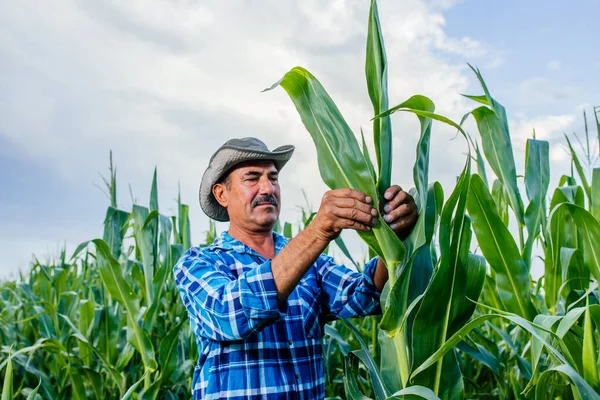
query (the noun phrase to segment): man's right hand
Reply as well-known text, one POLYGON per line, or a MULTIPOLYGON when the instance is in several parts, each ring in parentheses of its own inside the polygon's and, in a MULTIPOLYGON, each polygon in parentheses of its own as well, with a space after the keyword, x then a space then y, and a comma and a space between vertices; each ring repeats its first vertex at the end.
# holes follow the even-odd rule
POLYGON ((338 189, 327 191, 324 195, 319 209, 313 220, 308 227, 313 231, 318 238, 328 243, 338 237, 343 229, 352 229, 360 231, 365 231, 369 230, 376 225, 378 212, 371 204, 373 201, 371 197, 359 191, 351 189, 338 189))

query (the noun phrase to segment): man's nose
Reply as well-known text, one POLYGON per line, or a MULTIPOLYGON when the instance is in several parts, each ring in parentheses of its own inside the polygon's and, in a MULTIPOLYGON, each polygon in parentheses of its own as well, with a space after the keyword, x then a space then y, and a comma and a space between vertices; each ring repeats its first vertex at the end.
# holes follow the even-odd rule
POLYGON ((272 194, 274 191, 274 185, 268 177, 264 177, 262 178, 261 179, 260 186, 260 190, 261 194, 272 194))

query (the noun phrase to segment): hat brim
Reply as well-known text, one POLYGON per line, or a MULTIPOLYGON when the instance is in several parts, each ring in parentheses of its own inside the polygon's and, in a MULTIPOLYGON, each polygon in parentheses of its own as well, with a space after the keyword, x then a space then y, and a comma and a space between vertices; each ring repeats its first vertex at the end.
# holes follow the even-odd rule
POLYGON ((212 192, 212 187, 221 180, 223 175, 239 164, 247 161, 260 160, 271 160, 279 172, 289 160, 294 152, 295 147, 292 145, 286 145, 278 147, 272 151, 264 151, 253 149, 249 149, 233 146, 223 145, 211 158, 209 165, 202 178, 199 190, 199 199, 201 207, 207 216, 217 221, 224 222, 229 221, 229 217, 226 208, 220 205, 215 198, 212 192))

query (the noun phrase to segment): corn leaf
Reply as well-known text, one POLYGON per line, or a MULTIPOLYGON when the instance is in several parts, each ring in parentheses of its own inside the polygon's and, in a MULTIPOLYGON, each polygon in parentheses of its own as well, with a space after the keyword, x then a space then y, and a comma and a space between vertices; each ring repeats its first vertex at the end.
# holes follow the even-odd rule
POLYGON ((577 154, 572 145, 569 139, 565 133, 565 138, 567 142, 571 155, 573 164, 574 164, 577 171, 582 184, 586 195, 591 205, 592 202, 591 189, 580 161, 577 154))
POLYGON ((509 223, 508 203, 507 203, 503 184, 500 180, 496 179, 492 185, 492 197, 497 207, 499 216, 504 224, 508 227, 509 223))
POLYGON ((600 168, 594 168, 592 176, 591 199, 591 211, 593 216, 598 220, 600 220, 600 168))
POLYGON ((400 390, 393 394, 387 399, 394 399, 403 398, 403 396, 416 396, 428 400, 439 400, 439 399, 432 390, 426 387, 415 385, 416 386, 411 386, 400 390))
POLYGON ((564 219, 565 215, 569 215, 573 220, 580 236, 582 240, 583 252, 583 257, 584 263, 590 272, 599 283, 600 281, 600 250, 597 243, 600 243, 600 223, 585 209, 577 205, 569 203, 562 203, 554 209, 549 217, 550 221, 564 219))
POLYGON ((13 369, 10 351, 8 357, 6 364, 6 368, 2 390, 2 395, 1 400, 13 400, 13 369))
POLYGON ((496 274, 496 287, 505 310, 512 312, 527 319, 532 320, 536 313, 532 303, 528 269, 522 259, 517 246, 508 229, 501 220, 496 211, 496 207, 485 185, 478 175, 474 175, 471 180, 470 193, 467 203, 467 208, 473 220, 473 227, 481 250, 487 261, 496 274))
POLYGON ((523 206, 520 193, 517 185, 515 163, 510 138, 502 123, 495 113, 487 107, 483 106, 471 111, 476 121, 482 140, 483 151, 490 166, 503 185, 506 189, 509 203, 514 212, 520 225, 525 223, 524 218, 523 206))
POLYGON ((477 123, 481 138, 484 152, 489 164, 496 175, 501 181, 507 190, 509 202, 517 218, 517 220, 521 225, 525 225, 523 205, 516 180, 516 173, 513 153, 509 130, 508 121, 505 108, 492 97, 479 70, 476 69, 469 65, 477 77, 484 91, 485 101, 482 96, 466 96, 478 102, 487 105, 473 110, 472 113, 477 123))
MULTIPOLYGON (((387 60, 379 18, 376 0, 371 0, 368 27, 365 70, 369 96, 373 106, 375 116, 388 109, 387 60)), ((391 185, 392 157, 392 129, 390 117, 373 120, 373 131, 377 161, 379 169, 377 188, 382 200, 384 191, 391 185)))
POLYGON ((598 374, 598 367, 597 363, 598 353, 594 341, 594 335, 595 329, 590 314, 589 296, 585 299, 587 300, 584 322, 584 333, 582 354, 583 372, 583 376, 586 382, 588 382, 593 388, 598 389, 600 385, 600 382, 598 374))
MULTIPOLYGON (((447 339, 469 319, 475 308, 475 304, 467 298, 478 298, 483 285, 485 274, 485 265, 480 258, 469 258, 469 251, 471 236, 470 219, 465 213, 470 181, 470 157, 466 163, 455 189, 444 206, 441 217, 439 242, 441 254, 440 264, 426 290, 413 324, 412 336, 413 342, 413 365, 419 365, 445 343, 447 339)), ((437 365, 410 382, 432 388, 435 393, 442 398, 457 398, 462 395, 463 387, 461 375, 454 354, 450 353, 438 361, 437 365)))
MULTIPOLYGON (((464 325, 441 346, 426 360, 413 371, 411 377, 411 381, 428 368, 439 361, 445 354, 451 350, 472 331, 479 326, 490 320, 497 318, 505 319, 515 324, 522 329, 526 331, 536 338, 561 362, 566 363, 565 359, 560 352, 547 341, 544 337, 540 335, 539 331, 544 329, 538 325, 533 324, 519 316, 513 313, 504 312, 500 310, 494 310, 495 312, 491 314, 485 314, 475 318, 464 325)), ((493 309, 480 303, 476 303, 486 308, 493 309)))
POLYGON ((527 195, 530 201, 525 213, 525 223, 528 231, 528 235, 523 252, 523 259, 529 269, 531 261, 531 254, 534 242, 540 232, 540 227, 544 224, 543 220, 546 214, 544 209, 545 199, 549 184, 550 173, 549 154, 549 143, 546 141, 528 139, 526 147, 525 182, 527 195))
POLYGON ((550 368, 542 373, 536 387, 535 399, 544 400, 549 398, 549 389, 553 381, 553 377, 558 374, 567 379, 572 383, 571 387, 572 393, 575 399, 580 399, 599 400, 600 397, 586 381, 568 364, 566 363, 550 368))
MULTIPOLYGON (((315 77, 306 70, 300 67, 295 67, 286 74, 282 79, 267 90, 271 90, 279 85, 284 88, 294 103, 306 128, 311 135, 317 149, 319 167, 322 179, 331 189, 350 188, 361 191, 375 200, 379 197, 369 168, 356 138, 336 106, 323 87, 315 77)), ((389 271, 390 280, 395 282, 396 272, 396 266, 403 260, 405 251, 404 246, 379 214, 377 225, 372 230, 358 233, 374 252, 382 257, 389 271)))

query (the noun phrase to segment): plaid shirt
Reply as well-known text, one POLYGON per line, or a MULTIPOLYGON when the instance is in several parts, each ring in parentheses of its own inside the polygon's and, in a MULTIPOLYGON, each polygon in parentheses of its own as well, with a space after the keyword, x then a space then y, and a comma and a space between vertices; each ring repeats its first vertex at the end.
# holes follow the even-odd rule
MULTIPOLYGON (((322 254, 304 276, 288 298, 286 306, 278 307, 276 289, 271 269, 271 260, 263 257, 239 241, 224 233, 206 248, 194 247, 184 253, 174 268, 176 282, 189 315, 192 329, 196 336, 199 350, 199 358, 194 373, 192 388, 194 399, 316 399, 324 397, 324 365, 322 351, 323 324, 332 319, 362 316, 380 312, 379 293, 373 283, 376 258, 366 263, 363 275, 335 263, 331 257, 322 254)), ((287 239, 274 232, 276 255, 287 243, 287 239)))

